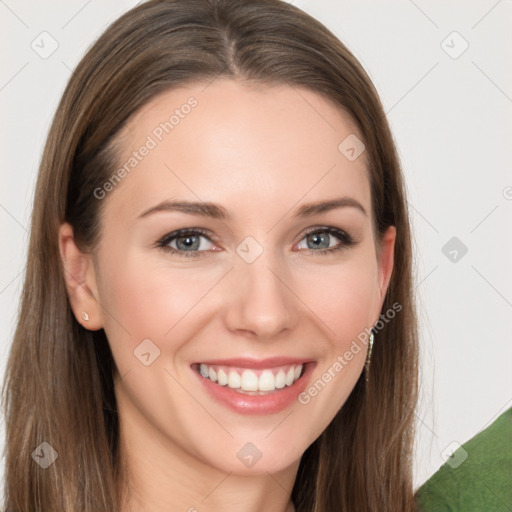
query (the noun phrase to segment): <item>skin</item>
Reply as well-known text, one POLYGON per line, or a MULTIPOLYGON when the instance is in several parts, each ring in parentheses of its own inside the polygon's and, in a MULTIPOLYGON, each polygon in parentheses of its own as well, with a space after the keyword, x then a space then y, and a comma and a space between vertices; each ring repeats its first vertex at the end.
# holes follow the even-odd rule
POLYGON ((215 358, 291 356, 317 361, 310 383, 315 381, 346 351, 361 332, 378 322, 392 270, 396 229, 391 226, 382 238, 380 256, 374 236, 369 184, 364 155, 351 162, 337 149, 340 142, 357 130, 348 115, 312 91, 286 86, 253 86, 219 78, 209 85, 197 84, 161 94, 128 121, 119 138, 122 163, 144 143, 149 133, 193 95, 199 103, 103 200, 101 241, 92 254, 81 252, 74 242, 72 227, 63 223, 58 236, 71 305, 77 319, 86 329, 105 329, 117 365, 116 390, 120 416, 122 451, 126 461, 132 493, 122 511, 255 511, 286 512, 293 510, 290 496, 301 456, 342 407, 364 368, 366 346, 306 405, 295 402, 281 413, 269 415, 244 415, 231 411, 208 396, 189 364, 215 358), (210 241, 202 237, 199 258, 188 258, 166 252, 154 245, 163 235, 182 228, 202 228, 211 233, 210 241), (162 211, 137 220, 142 212, 168 199, 214 202, 225 207, 232 220, 223 220, 162 211), (353 197, 365 208, 367 215, 353 207, 338 208, 306 218, 295 218, 292 213, 301 205, 343 196, 353 197), (357 243, 331 254, 316 254, 342 242, 332 234, 319 249, 306 238, 307 230, 328 226, 346 231, 357 243), (263 247, 263 253, 252 263, 245 262, 235 249, 249 235, 263 247), (134 355, 135 348, 148 338, 160 349, 160 356, 146 367, 134 355), (235 455, 246 442, 255 444, 263 456, 252 468, 245 467, 235 455))

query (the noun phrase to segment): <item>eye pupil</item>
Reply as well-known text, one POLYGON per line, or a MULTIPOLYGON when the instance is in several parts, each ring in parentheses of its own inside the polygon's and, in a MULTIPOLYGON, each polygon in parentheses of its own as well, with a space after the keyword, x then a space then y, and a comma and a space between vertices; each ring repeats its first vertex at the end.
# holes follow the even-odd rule
POLYGON ((183 248, 188 249, 192 248, 196 249, 199 247, 198 238, 197 236, 193 236, 187 235, 188 236, 183 236, 176 239, 176 243, 179 250, 183 248), (180 247, 180 243, 181 239, 185 241, 183 247, 180 247))
POLYGON ((329 246, 329 234, 325 234, 311 233, 313 234, 308 235, 308 242, 311 241, 315 244, 314 247, 328 248, 329 246), (322 242, 326 243, 327 244, 322 247, 321 246, 322 242))

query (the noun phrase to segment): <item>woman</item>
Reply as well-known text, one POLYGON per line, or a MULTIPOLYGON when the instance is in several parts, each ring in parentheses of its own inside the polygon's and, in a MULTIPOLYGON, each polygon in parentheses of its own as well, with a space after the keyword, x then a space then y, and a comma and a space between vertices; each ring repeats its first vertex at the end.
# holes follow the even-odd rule
POLYGON ((152 0, 129 11, 107 29, 78 65, 62 97, 47 140, 36 187, 28 261, 20 314, 3 386, 7 418, 5 503, 9 510, 126 511, 160 510, 379 511, 414 511, 411 467, 414 410, 417 396, 417 330, 411 272, 411 240, 404 183, 390 130, 377 94, 363 68, 343 44, 322 25, 293 6, 280 1, 152 0))

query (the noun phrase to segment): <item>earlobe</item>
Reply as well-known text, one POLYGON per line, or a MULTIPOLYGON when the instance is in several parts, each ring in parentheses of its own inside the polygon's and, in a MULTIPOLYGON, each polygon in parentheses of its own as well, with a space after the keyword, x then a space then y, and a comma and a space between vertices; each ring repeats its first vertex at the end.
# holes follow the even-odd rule
POLYGON ((92 255, 81 251, 77 245, 74 238, 72 226, 68 223, 63 223, 59 229, 59 248, 66 287, 72 310, 78 322, 85 328, 89 330, 97 330, 103 327, 100 305, 98 299, 96 280, 92 259, 92 255))

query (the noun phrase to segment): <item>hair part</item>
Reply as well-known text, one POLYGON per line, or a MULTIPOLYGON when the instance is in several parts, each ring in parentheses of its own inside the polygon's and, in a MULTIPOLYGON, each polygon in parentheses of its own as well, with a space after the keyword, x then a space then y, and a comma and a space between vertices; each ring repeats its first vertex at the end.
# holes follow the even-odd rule
POLYGON ((166 91, 192 83, 212 81, 221 76, 249 84, 301 86, 319 94, 350 115, 364 141, 376 234, 381 236, 389 226, 396 226, 394 268, 383 307, 383 312, 400 303, 402 310, 378 333, 373 350, 369 383, 361 376, 348 399, 324 432, 308 447, 302 458, 291 497, 298 512, 397 511, 411 512, 415 508, 412 484, 412 457, 417 386, 417 324, 412 283, 412 250, 405 186, 394 143, 378 94, 360 63, 326 27, 296 7, 278 0, 150 0, 131 10, 112 23, 81 60, 72 75, 59 104, 45 144, 36 185, 26 272, 16 329, 7 364, 2 396, 6 419, 5 497, 7 509, 22 512, 41 512, 49 510, 121 512, 122 497, 129 491, 120 485, 123 480, 114 381, 115 365, 104 330, 90 332, 78 324, 69 305, 58 245, 58 230, 63 221, 72 224, 78 245, 91 252, 101 238, 101 202, 92 195, 119 165, 118 136, 130 118, 152 99, 166 91), (59 459, 46 470, 35 463, 30 454, 44 441, 58 450, 59 459))

